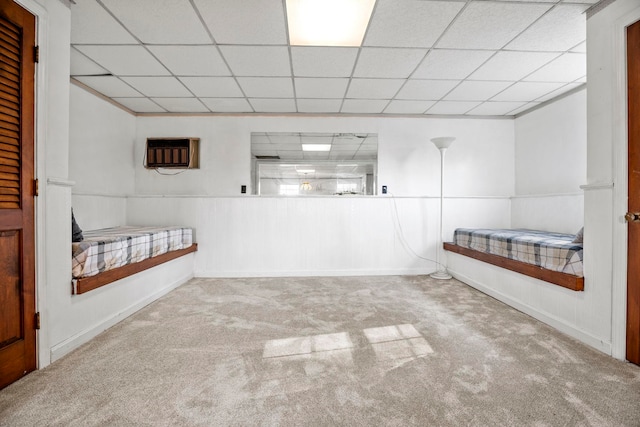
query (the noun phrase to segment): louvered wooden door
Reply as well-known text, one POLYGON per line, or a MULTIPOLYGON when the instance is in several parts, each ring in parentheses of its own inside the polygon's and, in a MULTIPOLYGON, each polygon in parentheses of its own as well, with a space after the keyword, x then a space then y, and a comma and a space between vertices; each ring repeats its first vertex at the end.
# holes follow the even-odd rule
POLYGON ((36 368, 35 301, 34 183, 34 69, 35 17, 10 0, 0 0, 0 389, 36 368))

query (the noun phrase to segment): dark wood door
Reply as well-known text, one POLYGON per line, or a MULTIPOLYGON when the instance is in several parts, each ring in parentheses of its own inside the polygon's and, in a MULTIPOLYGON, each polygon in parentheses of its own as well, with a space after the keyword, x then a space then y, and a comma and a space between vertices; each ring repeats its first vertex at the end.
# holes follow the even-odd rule
MULTIPOLYGON (((627 28, 627 63, 628 97, 628 185, 629 189, 628 206, 628 213, 640 212, 640 21, 627 28)), ((628 265, 627 288, 627 327, 626 354, 627 360, 636 364, 640 364, 640 223, 631 219, 628 223, 628 265)))
POLYGON ((34 75, 35 17, 10 0, 0 0, 0 389, 36 368, 35 298, 34 186, 34 75))

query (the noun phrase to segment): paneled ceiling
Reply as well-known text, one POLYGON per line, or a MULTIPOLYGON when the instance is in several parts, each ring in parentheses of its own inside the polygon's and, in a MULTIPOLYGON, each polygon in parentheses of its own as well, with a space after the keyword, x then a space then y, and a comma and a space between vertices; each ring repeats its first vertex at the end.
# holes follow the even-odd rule
POLYGON ((288 113, 420 115, 512 116, 586 84, 586 10, 598 0, 515 0, 501 1, 479 0, 377 0, 362 47, 306 47, 289 45, 284 0, 74 0, 71 9, 71 74, 73 80, 98 92, 135 113, 288 113))

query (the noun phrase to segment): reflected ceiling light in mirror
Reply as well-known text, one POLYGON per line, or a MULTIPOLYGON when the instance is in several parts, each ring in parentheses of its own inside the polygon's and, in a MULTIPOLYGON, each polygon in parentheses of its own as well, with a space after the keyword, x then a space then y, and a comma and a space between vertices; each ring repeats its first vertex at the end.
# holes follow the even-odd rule
POLYGON ((287 16, 290 44, 306 46, 361 46, 376 0, 286 0, 287 16))
POLYGON ((314 151, 319 152, 330 151, 331 149, 331 144, 301 144, 302 146, 302 151, 307 151, 311 152, 314 151))
POLYGON ((300 190, 303 191, 307 192, 312 190, 312 187, 309 181, 307 181, 307 176, 306 178, 307 173, 304 173, 305 177, 304 180, 300 186, 300 190))

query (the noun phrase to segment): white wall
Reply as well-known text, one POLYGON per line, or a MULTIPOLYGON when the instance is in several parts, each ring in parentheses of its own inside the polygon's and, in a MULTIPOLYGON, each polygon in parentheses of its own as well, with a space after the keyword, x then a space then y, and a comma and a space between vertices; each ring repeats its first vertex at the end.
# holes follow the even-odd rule
POLYGON ((594 288, 603 289, 608 295, 603 301, 596 316, 609 326, 612 345, 612 354, 616 357, 625 359, 627 246, 627 227, 623 217, 627 207, 628 187, 627 155, 626 64, 625 27, 640 19, 640 5, 637 0, 617 0, 587 19, 588 125, 587 185, 585 191, 585 274, 589 277, 594 288), (599 242, 594 245, 587 242, 599 242))
MULTIPOLYGON (((514 228, 526 228, 571 233, 575 233, 583 225, 584 211, 584 197, 580 188, 586 181, 587 130, 586 115, 586 91, 582 90, 520 117, 515 120, 515 183, 516 193, 511 202, 511 223, 514 228)), ((449 269, 455 277, 565 332, 607 353, 611 351, 610 330, 610 289, 598 286, 595 277, 585 273, 585 292, 575 292, 535 279, 455 254, 448 254, 449 269)))
POLYGON ((46 266, 39 269, 38 302, 42 317, 42 328, 39 333, 39 367, 43 367, 90 339, 108 327, 192 277, 194 256, 190 255, 82 295, 71 296, 71 241, 70 212, 72 199, 79 222, 86 229, 124 224, 126 220, 126 196, 134 190, 133 141, 135 134, 135 118, 69 83, 69 45, 70 10, 58 0, 43 1, 48 17, 47 49, 42 49, 45 60, 40 72, 46 72, 47 98, 36 101, 46 106, 47 117, 41 115, 39 125, 44 125, 43 140, 39 145, 39 171, 46 171, 48 185, 46 189, 46 212, 39 217, 45 217, 44 234, 39 234, 38 244, 46 246, 38 254, 39 263, 45 260, 46 266))
POLYGON ((75 217, 82 229, 87 230, 123 225, 126 220, 126 196, 133 193, 135 185, 133 142, 135 138, 136 121, 135 117, 71 83, 70 87, 69 178, 75 182, 72 199, 75 217))
POLYGON ((439 193, 439 152, 428 139, 449 134, 457 139, 447 153, 447 160, 445 194, 452 196, 511 196, 514 191, 513 141, 514 133, 512 120, 404 118, 327 117, 139 117, 135 150, 136 186, 135 193, 139 195, 149 194, 227 196, 240 195, 240 185, 248 185, 251 189, 250 174, 250 132, 310 132, 377 133, 379 143, 378 186, 387 185, 390 192, 397 196, 433 196, 439 193), (146 137, 188 136, 201 138, 200 169, 187 171, 177 176, 164 176, 142 167, 146 137))
POLYGON ((445 192, 448 196, 444 226, 446 239, 450 239, 454 228, 467 225, 505 227, 510 226, 510 199, 514 186, 513 163, 514 153, 512 120, 405 118, 322 117, 142 117, 138 118, 136 145, 136 196, 128 199, 127 215, 129 224, 170 223, 195 227, 199 249, 196 259, 196 276, 238 276, 388 274, 414 274, 434 272, 434 264, 414 256, 404 247, 397 228, 402 228, 412 250, 429 259, 436 257, 440 154, 428 139, 437 136, 452 135, 458 138, 447 154, 445 192), (320 132, 377 133, 379 142, 378 185, 386 185, 395 198, 400 223, 396 219, 392 196, 360 197, 309 197, 293 198, 240 196, 240 185, 250 185, 250 132, 320 132), (176 176, 163 176, 141 167, 146 137, 191 136, 201 138, 200 170, 187 170, 176 176))
POLYGON ((583 224, 584 208, 583 194, 580 186, 586 183, 587 131, 587 99, 586 90, 581 90, 537 110, 519 117, 515 121, 515 195, 512 202, 512 224, 514 228, 526 228, 571 233, 576 233, 583 224))
MULTIPOLYGON (((435 264, 418 256, 434 260, 436 255, 438 199, 432 198, 406 197, 393 199, 388 197, 166 197, 139 196, 128 198, 128 223, 179 224, 193 227, 199 247, 196 257, 196 277, 293 276, 425 274, 435 270, 435 264)), ((447 222, 452 226, 457 223, 472 226, 509 227, 509 198, 481 199, 447 199, 447 222), (473 212, 473 221, 469 222, 469 212, 473 212)))

